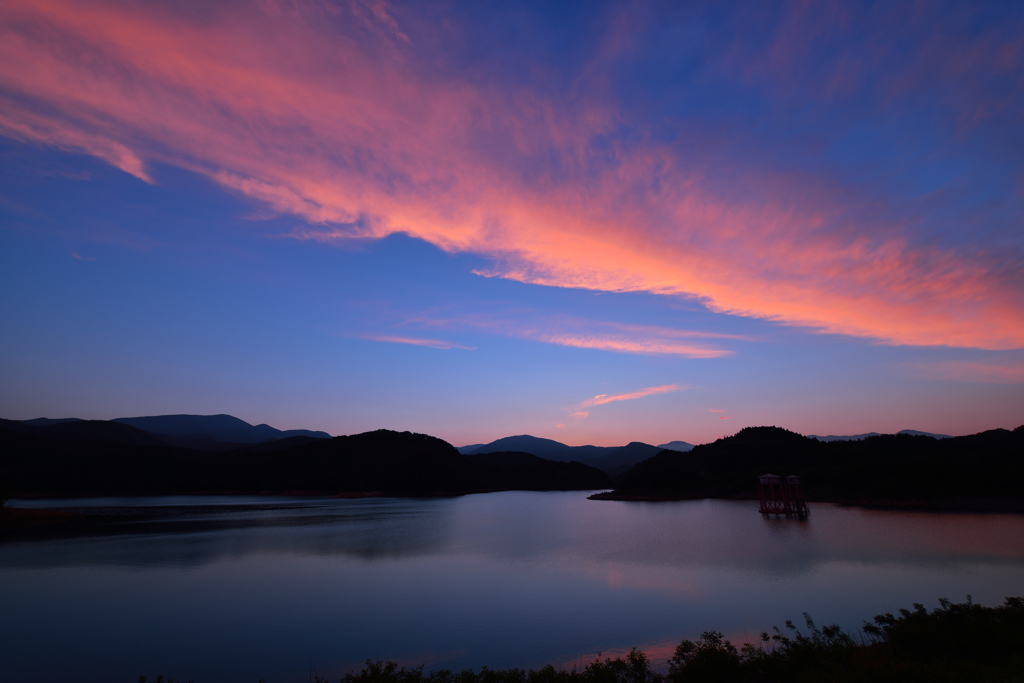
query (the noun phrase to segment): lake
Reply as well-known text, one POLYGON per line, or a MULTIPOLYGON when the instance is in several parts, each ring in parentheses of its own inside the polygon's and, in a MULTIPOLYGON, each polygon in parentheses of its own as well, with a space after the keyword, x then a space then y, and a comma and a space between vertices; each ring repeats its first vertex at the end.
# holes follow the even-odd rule
POLYGON ((11 505, 121 514, 127 521, 95 535, 0 542, 0 681, 131 681, 160 674, 198 683, 266 680, 270 683, 305 681, 311 671, 336 678, 370 657, 435 668, 573 666, 601 653, 617 655, 636 645, 650 654, 660 671, 679 640, 717 629, 733 640, 754 642, 762 631, 808 612, 818 624, 836 623, 853 630, 875 614, 921 603, 934 608, 939 597, 997 605, 1007 596, 1024 594, 1024 515, 874 511, 814 503, 808 520, 763 519, 755 502, 705 501, 638 503, 586 500, 586 492, 510 492, 437 499, 379 498, 352 500, 270 497, 174 497, 12 501, 11 505))

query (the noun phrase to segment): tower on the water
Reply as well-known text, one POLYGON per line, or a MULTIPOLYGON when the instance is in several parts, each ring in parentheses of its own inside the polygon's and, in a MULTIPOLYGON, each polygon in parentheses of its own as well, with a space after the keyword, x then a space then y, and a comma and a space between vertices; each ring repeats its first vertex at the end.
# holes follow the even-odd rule
POLYGON ((764 474, 759 477, 758 489, 759 511, 763 514, 780 514, 803 517, 809 514, 809 510, 802 489, 799 476, 789 475, 784 479, 778 475, 764 474))

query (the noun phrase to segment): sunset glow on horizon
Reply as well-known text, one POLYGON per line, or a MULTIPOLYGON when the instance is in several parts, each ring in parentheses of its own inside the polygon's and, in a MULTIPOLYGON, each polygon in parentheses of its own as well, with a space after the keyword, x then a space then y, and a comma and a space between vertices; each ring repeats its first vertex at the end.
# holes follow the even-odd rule
POLYGON ((956 435, 1024 424, 1024 10, 1011 3, 785 3, 778 5, 644 3, 478 5, 360 1, 163 3, 1 0, 0 5, 0 227, 4 313, 2 417, 114 417, 169 413, 230 413, 250 422, 344 434, 382 427, 431 433, 459 446, 526 432, 575 445, 712 441, 723 429, 768 424, 819 434, 915 429, 956 435))

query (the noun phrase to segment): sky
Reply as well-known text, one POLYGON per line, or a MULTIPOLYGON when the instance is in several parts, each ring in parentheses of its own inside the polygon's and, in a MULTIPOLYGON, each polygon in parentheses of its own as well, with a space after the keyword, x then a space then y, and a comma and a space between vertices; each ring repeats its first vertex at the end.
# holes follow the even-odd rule
POLYGON ((458 446, 526 433, 574 445, 711 441, 747 426, 772 425, 817 435, 918 430, 957 435, 1024 424, 1024 6, 1018 2, 633 2, 129 1, 0 0, 0 416, 10 419, 228 413, 251 422, 348 434, 383 428, 430 433, 458 446))

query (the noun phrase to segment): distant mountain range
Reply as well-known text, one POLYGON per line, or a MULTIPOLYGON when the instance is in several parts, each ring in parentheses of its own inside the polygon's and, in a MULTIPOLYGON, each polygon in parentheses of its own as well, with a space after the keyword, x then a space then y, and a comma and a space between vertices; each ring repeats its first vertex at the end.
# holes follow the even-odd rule
MULTIPOLYGON (((841 441, 855 441, 864 439, 870 437, 881 436, 882 434, 875 432, 862 434, 841 436, 835 435, 822 436, 814 435, 807 435, 807 438, 814 439, 824 442, 841 441)), ((896 433, 901 435, 922 436, 928 436, 937 439, 941 439, 954 438, 949 435, 937 434, 913 430, 902 430, 896 433)))
POLYGON ((640 442, 632 442, 624 446, 614 447, 602 447, 590 445, 580 446, 570 446, 553 440, 526 435, 520 435, 501 438, 488 444, 474 444, 458 448, 459 452, 468 455, 474 455, 510 451, 527 453, 547 460, 568 462, 575 461, 597 468, 613 476, 625 471, 637 463, 652 457, 665 448, 680 451, 688 450, 694 446, 681 441, 676 441, 660 446, 654 446, 640 442))
POLYGON ((672 441, 658 446, 658 448, 682 452, 687 452, 693 449, 694 445, 686 442, 676 440, 678 441, 672 441))
POLYGON ((252 425, 238 418, 224 414, 204 416, 205 415, 170 415, 118 418, 108 421, 82 420, 78 418, 38 418, 21 422, 36 427, 55 428, 55 433, 84 434, 90 430, 98 435, 102 429, 109 430, 105 434, 114 435, 113 427, 100 427, 99 424, 124 424, 158 437, 156 442, 199 450, 229 450, 240 445, 261 443, 296 437, 305 437, 319 439, 328 439, 332 436, 323 431, 301 430, 280 430, 266 424, 252 425), (77 427, 67 426, 75 423, 84 423, 77 427))
POLYGON ((35 424, 0 419, 0 495, 29 496, 132 495, 223 493, 329 495, 356 497, 371 495, 447 495, 508 490, 590 490, 610 487, 611 479, 606 473, 581 463, 549 461, 526 453, 496 453, 464 455, 443 440, 421 434, 383 430, 325 439, 298 435, 216 452, 202 452, 165 443, 163 437, 117 421, 51 420, 35 424))
POLYGON ((178 493, 316 493, 334 495, 444 495, 516 489, 549 490, 616 489, 597 498, 625 500, 655 500, 711 497, 752 498, 759 474, 800 475, 811 500, 948 509, 1024 510, 1024 498, 1017 485, 1024 477, 1024 428, 993 430, 969 436, 947 437, 906 430, 900 434, 813 438, 774 427, 754 427, 697 447, 680 441, 657 446, 636 442, 620 447, 572 446, 523 434, 458 449, 432 436, 383 430, 329 439, 325 433, 254 426, 230 416, 194 416, 180 415, 99 421, 43 418, 21 422, 0 419, 0 495, 140 495, 178 493), (223 438, 246 439, 249 443, 227 442, 223 438), (181 445, 191 441, 207 447, 181 445))

